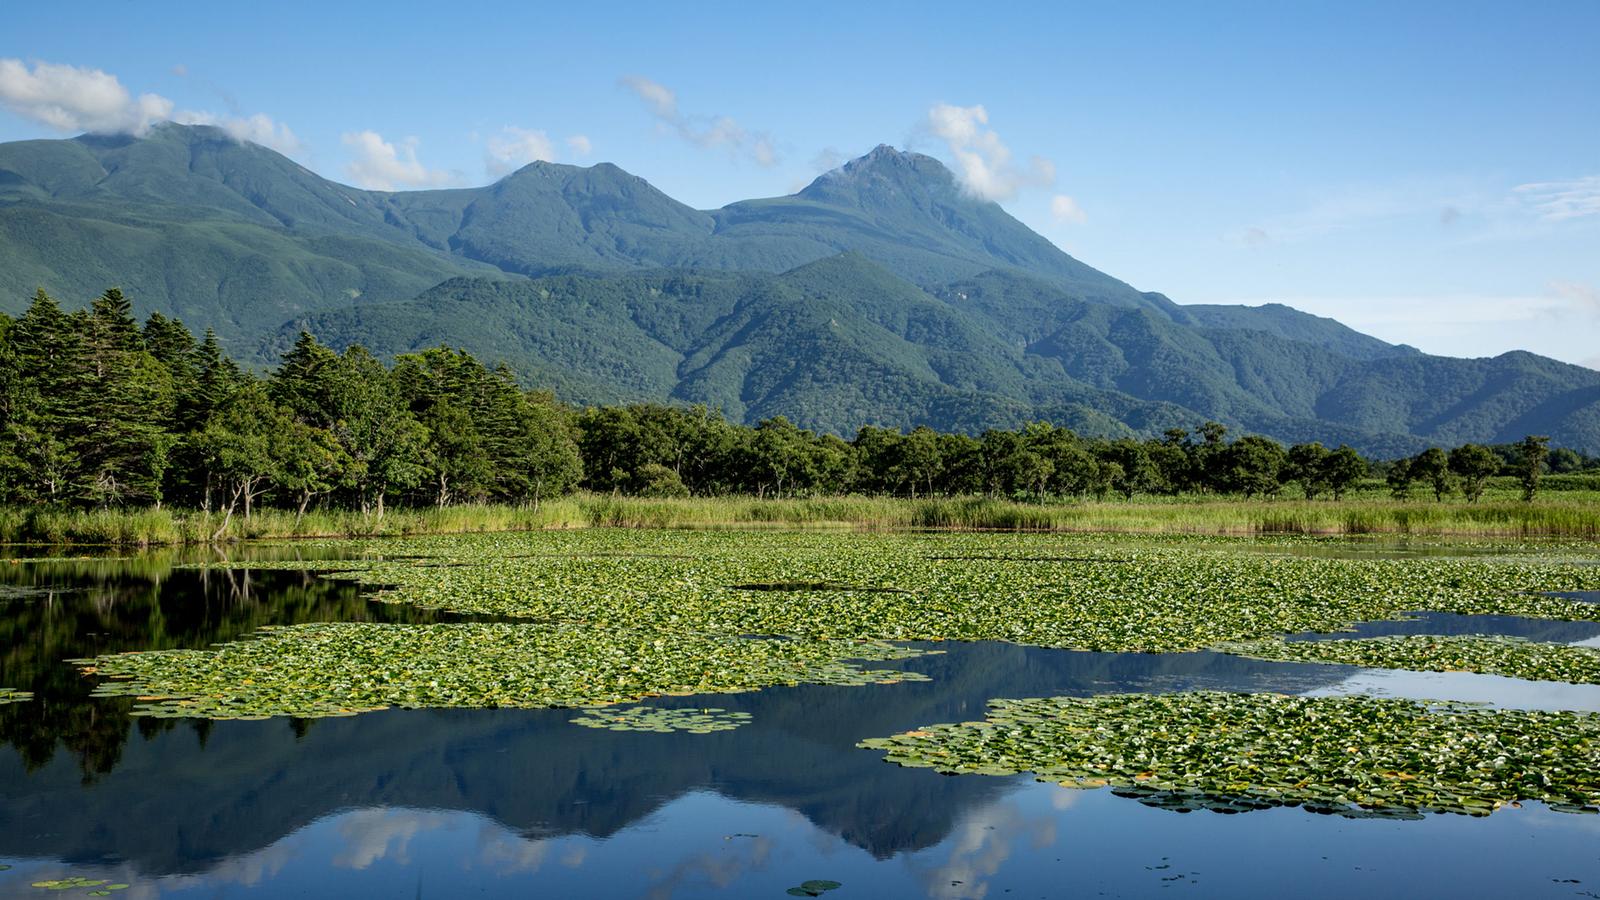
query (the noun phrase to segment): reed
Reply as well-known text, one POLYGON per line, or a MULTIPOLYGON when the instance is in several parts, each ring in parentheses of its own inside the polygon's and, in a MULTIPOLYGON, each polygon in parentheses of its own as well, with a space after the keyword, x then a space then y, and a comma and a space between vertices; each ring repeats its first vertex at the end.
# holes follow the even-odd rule
MULTIPOLYGON (((1600 539, 1600 491, 1570 490, 1550 494, 1530 503, 1497 497, 1472 504, 1456 499, 1442 502, 1364 497, 1339 501, 1324 500, 1191 497, 1033 503, 981 497, 907 499, 860 496, 778 499, 735 497, 656 499, 580 494, 531 507, 464 505, 436 508, 391 508, 381 516, 356 510, 322 509, 298 517, 291 511, 258 508, 250 517, 235 516, 217 539, 225 542, 266 539, 369 537, 568 528, 808 528, 1146 532, 1248 534, 1495 536, 1600 539)), ((0 542, 73 545, 147 546, 210 543, 222 523, 215 514, 175 509, 74 510, 44 507, 0 508, 0 542)))

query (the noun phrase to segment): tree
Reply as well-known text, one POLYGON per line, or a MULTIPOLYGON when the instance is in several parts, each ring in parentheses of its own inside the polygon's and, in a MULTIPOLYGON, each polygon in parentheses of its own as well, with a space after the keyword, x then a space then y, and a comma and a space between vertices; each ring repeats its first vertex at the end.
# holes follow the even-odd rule
POLYGON ((1224 442, 1228 429, 1220 423, 1208 421, 1195 430, 1203 441, 1193 449, 1193 468, 1196 486, 1206 490, 1228 490, 1227 481, 1228 476, 1226 458, 1227 446, 1224 442))
POLYGON ((1408 470, 1413 479, 1428 483, 1435 493, 1436 501, 1441 501, 1453 488, 1453 479, 1448 463, 1448 458, 1442 449, 1434 447, 1422 452, 1411 460, 1408 470))
POLYGON ((1275 494, 1281 487, 1280 475, 1288 457, 1280 444, 1265 437, 1250 435, 1239 439, 1217 454, 1220 465, 1220 484, 1226 490, 1243 493, 1248 497, 1259 494, 1265 496, 1275 494))
POLYGON ((251 517, 254 500, 267 490, 279 470, 278 441, 289 430, 290 420, 259 385, 252 384, 235 393, 213 416, 204 429, 192 438, 197 456, 213 480, 223 488, 223 521, 213 536, 213 541, 224 534, 235 512, 242 504, 245 517, 251 517))
POLYGON ((1392 497, 1397 500, 1404 500, 1409 499, 1413 479, 1412 460, 1403 458, 1392 462, 1386 475, 1386 483, 1390 490, 1392 497))
POLYGON ((1523 491, 1523 501, 1530 502, 1536 497, 1545 461, 1550 454, 1548 436, 1536 435, 1528 435, 1518 445, 1521 458, 1518 474, 1523 491))
POLYGON ((1110 479, 1112 489, 1119 491, 1127 499, 1131 499, 1135 493, 1154 491, 1162 484, 1160 470, 1151 459, 1144 445, 1130 438, 1122 438, 1110 443, 1099 456, 1102 462, 1113 464, 1119 468, 1110 479))
POLYGON ((295 497, 297 527, 312 500, 351 485, 348 479, 351 463, 349 456, 330 432, 291 419, 284 410, 284 430, 274 442, 279 467, 275 474, 279 487, 295 497))
POLYGON ((1285 479, 1299 482, 1307 500, 1313 500, 1321 493, 1330 488, 1327 478, 1326 463, 1330 452, 1319 442, 1297 444, 1289 448, 1285 473, 1285 479))
POLYGON ((1322 480, 1333 493, 1335 500, 1342 500, 1346 491, 1358 481, 1367 475, 1369 468, 1367 462, 1353 449, 1344 444, 1324 457, 1322 464, 1322 480))
POLYGON ((657 498, 686 497, 690 493, 675 470, 659 463, 648 463, 639 468, 638 475, 640 486, 638 493, 643 496, 657 498))
POLYGON ((1447 464, 1450 471, 1460 477, 1464 494, 1468 502, 1476 502, 1482 494, 1487 478, 1497 473, 1500 467, 1499 457, 1489 448, 1468 442, 1450 451, 1447 464))

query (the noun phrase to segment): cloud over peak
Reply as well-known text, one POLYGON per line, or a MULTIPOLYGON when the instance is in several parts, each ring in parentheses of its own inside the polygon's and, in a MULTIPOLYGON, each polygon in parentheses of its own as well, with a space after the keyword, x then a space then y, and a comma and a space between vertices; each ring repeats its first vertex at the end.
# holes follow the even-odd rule
MULTIPOLYGON (((30 65, 16 59, 0 59, 0 105, 21 117, 67 133, 130 134, 141 137, 152 126, 163 121, 219 127, 235 140, 253 142, 290 156, 303 156, 306 147, 288 126, 264 114, 244 115, 218 115, 204 110, 176 110, 172 100, 150 92, 135 97, 116 76, 99 69, 41 62, 30 65)), ((187 68, 176 66, 173 72, 186 77, 187 68)))
POLYGON ((156 94, 132 95, 115 76, 98 69, 35 61, 31 68, 19 59, 0 59, 0 104, 20 116, 64 132, 126 133, 143 134, 152 124, 171 117, 173 102, 156 94))
POLYGON ((342 142, 356 157, 346 166, 346 172, 355 182, 357 186, 374 190, 390 191, 408 188, 431 188, 448 186, 461 180, 458 174, 446 170, 428 169, 417 157, 418 138, 412 137, 406 138, 397 143, 388 142, 377 132, 370 130, 343 134, 342 142))
POLYGON ((208 125, 220 128, 237 141, 254 143, 291 157, 298 157, 304 155, 305 147, 298 137, 286 125, 260 113, 250 116, 219 116, 203 111, 182 110, 173 115, 171 120, 180 124, 193 125, 208 125))
MULTIPOLYGON (((486 140, 485 169, 489 177, 497 179, 535 161, 554 162, 559 158, 555 141, 543 130, 507 126, 486 140)), ((573 156, 582 157, 592 153, 592 142, 586 135, 576 134, 568 137, 563 142, 573 156)))
POLYGON ((774 143, 765 132, 750 132, 731 117, 717 115, 709 116, 685 114, 680 110, 676 92, 659 83, 637 75, 623 77, 618 83, 639 97, 645 104, 663 132, 676 135, 690 144, 702 149, 724 149, 736 158, 746 158, 763 167, 774 167, 779 161, 774 143))
POLYGON ((983 104, 964 107, 939 102, 929 110, 924 125, 927 131, 944 142, 955 161, 963 184, 969 192, 984 200, 999 201, 1014 199, 1023 189, 1047 187, 1055 182, 1056 170, 1052 160, 1033 155, 1024 166, 1016 162, 1010 149, 988 125, 989 117, 983 104))

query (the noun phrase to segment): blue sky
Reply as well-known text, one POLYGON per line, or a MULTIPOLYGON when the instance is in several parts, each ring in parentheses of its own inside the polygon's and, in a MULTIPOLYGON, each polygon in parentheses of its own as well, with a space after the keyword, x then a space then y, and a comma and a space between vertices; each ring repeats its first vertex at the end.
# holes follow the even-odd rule
POLYGON ((86 128, 135 130, 160 117, 214 122, 279 148, 330 179, 384 188, 480 183, 535 157, 579 164, 612 161, 698 208, 794 191, 825 167, 886 142, 942 157, 984 194, 1085 262, 1182 303, 1281 301, 1432 352, 1479 357, 1519 347, 1600 368, 1600 2, 1540 3, 792 4, 302 4, 96 3, 9 5, 0 37, 0 140, 64 136, 86 128))

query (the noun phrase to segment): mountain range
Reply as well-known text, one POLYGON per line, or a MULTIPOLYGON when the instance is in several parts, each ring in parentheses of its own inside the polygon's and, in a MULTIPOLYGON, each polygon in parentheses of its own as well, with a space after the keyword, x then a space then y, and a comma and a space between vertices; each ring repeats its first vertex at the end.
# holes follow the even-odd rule
POLYGON ((1373 455, 1399 455, 1433 443, 1504 442, 1537 432, 1583 452, 1600 453, 1600 372, 1519 351, 1483 360, 1431 356, 1283 306, 1183 305, 1133 287, 1068 255, 993 204, 973 197, 939 160, 883 146, 818 178, 797 194, 696 211, 610 163, 584 167, 535 162, 485 187, 403 192, 360 191, 322 178, 282 155, 208 127, 166 124, 140 136, 96 136, 0 144, 0 309, 17 312, 40 286, 74 307, 117 284, 143 309, 177 316, 195 329, 212 328, 240 360, 266 366, 305 329, 337 348, 358 342, 385 356, 444 343, 511 365, 527 381, 577 403, 647 400, 707 403, 746 423, 781 414, 804 426, 847 434, 864 424, 978 431, 1043 418, 1093 434, 1153 434, 1210 420, 1289 441, 1347 443, 1373 455))

